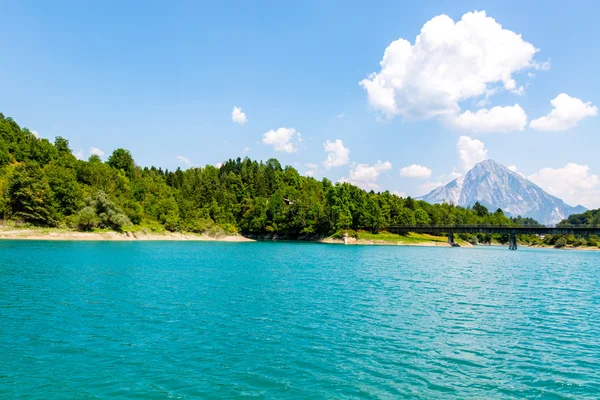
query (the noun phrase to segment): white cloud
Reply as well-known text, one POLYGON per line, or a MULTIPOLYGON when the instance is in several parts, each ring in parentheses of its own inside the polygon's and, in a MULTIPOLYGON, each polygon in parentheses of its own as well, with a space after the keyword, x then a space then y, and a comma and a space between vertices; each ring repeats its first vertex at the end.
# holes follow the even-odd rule
POLYGON ((313 163, 307 163, 303 165, 308 169, 305 171, 305 175, 311 177, 315 175, 318 170, 318 165, 313 163))
POLYGON ((344 113, 339 113, 341 114, 337 114, 336 117, 336 118, 341 119, 342 119, 346 116, 345 115, 344 113))
POLYGON ((338 139, 333 142, 327 140, 324 144, 324 150, 328 153, 327 158, 323 163, 325 168, 328 169, 334 167, 345 165, 349 163, 349 158, 350 150, 344 146, 342 140, 338 139))
POLYGON ((247 146, 245 146, 242 150, 242 154, 245 154, 249 152, 250 148, 247 146))
POLYGON ((223 164, 223 162, 217 162, 215 165, 216 168, 221 168, 223 164))
POLYGON ((89 148, 89 153, 93 155, 96 155, 100 157, 104 155, 105 153, 104 151, 98 148, 92 146, 92 147, 89 148))
POLYGON ((569 163, 565 166, 557 169, 549 168, 545 168, 527 177, 532 181, 549 193, 560 198, 568 204, 575 206, 581 204, 587 207, 596 208, 600 208, 600 177, 597 175, 591 175, 588 165, 581 165, 574 163, 569 163))
POLYGON ((448 183, 462 176, 462 174, 455 171, 452 171, 447 177, 447 182, 445 183, 448 183))
POLYGON ((486 150, 483 142, 479 140, 473 139, 467 136, 461 136, 456 144, 462 168, 465 172, 471 169, 476 164, 487 159, 487 150, 486 150))
POLYGON ((475 112, 468 110, 461 114, 454 116, 448 117, 448 122, 455 127, 462 130, 476 133, 495 132, 502 132, 523 131, 527 124, 527 116, 521 105, 517 104, 516 105, 503 107, 497 106, 490 109, 483 108, 475 112))
POLYGON ((246 114, 242 112, 241 108, 234 106, 232 113, 232 121, 237 123, 241 125, 243 125, 247 123, 247 119, 246 114))
POLYGON ((518 171, 518 167, 517 169, 516 165, 512 165, 508 167, 507 167, 510 171, 514 172, 525 178, 528 178, 525 175, 518 171))
POLYGON ((377 180, 380 174, 391 169, 393 165, 388 161, 383 162, 379 160, 375 165, 361 164, 355 165, 357 166, 349 171, 349 178, 342 178, 340 182, 348 182, 367 190, 378 190, 379 186, 377 180))
POLYGON ((179 162, 188 166, 192 163, 190 161, 187 157, 179 155, 180 156, 176 156, 176 160, 179 162))
POLYGON ((301 134, 293 128, 285 128, 283 127, 276 130, 271 130, 265 133, 263 136, 262 142, 265 144, 272 145, 276 151, 291 153, 297 152, 297 148, 294 145, 294 139, 298 142, 302 142, 301 134))
POLYGON ((432 170, 426 167, 416 164, 412 164, 412 165, 405 167, 400 170, 400 175, 406 177, 413 178, 426 179, 432 176, 432 170))
MULTIPOLYGON (((533 58, 538 49, 522 39, 521 35, 506 29, 483 11, 465 13, 457 23, 445 15, 437 16, 425 23, 413 44, 401 38, 393 42, 388 46, 380 63, 381 69, 360 82, 367 92, 370 105, 389 118, 399 115, 409 119, 426 119, 439 116, 454 117, 460 113, 460 103, 467 100, 475 101, 480 98, 488 98, 498 91, 505 90, 521 95, 524 89, 516 84, 513 74, 526 69, 547 69, 548 64, 535 62, 533 58)), ((476 116, 474 124, 479 128, 484 127, 489 131, 499 130, 493 123, 480 121, 485 117, 495 117, 499 111, 486 110, 476 116)))
POLYGON ((530 127, 537 130, 544 131, 563 131, 575 127, 579 121, 587 117, 597 116, 598 108, 589 102, 584 102, 577 98, 571 97, 565 93, 561 93, 550 102, 554 109, 546 116, 541 117, 530 122, 530 127))
POLYGON ((38 132, 36 131, 31 131, 31 133, 32 133, 34 137, 39 138, 40 138, 40 136, 38 132))
POLYGON ((396 190, 392 191, 392 194, 402 198, 404 198, 408 197, 406 193, 405 192, 397 191, 399 190, 396 190))
POLYGON ((80 160, 84 160, 85 156, 85 154, 83 150, 79 150, 76 154, 75 152, 75 157, 80 160))

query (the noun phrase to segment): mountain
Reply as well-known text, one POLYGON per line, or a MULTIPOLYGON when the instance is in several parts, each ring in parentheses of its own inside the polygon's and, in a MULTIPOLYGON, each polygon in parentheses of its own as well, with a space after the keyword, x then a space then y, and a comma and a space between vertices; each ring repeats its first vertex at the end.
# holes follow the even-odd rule
POLYGON ((554 225, 573 214, 585 212, 586 208, 582 206, 573 207, 566 204, 558 198, 547 193, 539 187, 521 175, 492 160, 486 160, 474 166, 464 177, 460 177, 444 186, 438 188, 418 199, 431 203, 450 203, 462 206, 472 206, 475 202, 479 202, 493 211, 500 207, 506 215, 515 216, 530 217, 545 225, 554 225))

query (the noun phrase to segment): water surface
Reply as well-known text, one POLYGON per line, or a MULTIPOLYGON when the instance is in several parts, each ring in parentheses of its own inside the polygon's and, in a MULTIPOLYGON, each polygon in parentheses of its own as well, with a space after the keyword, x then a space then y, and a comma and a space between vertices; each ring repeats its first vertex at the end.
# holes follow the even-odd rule
POLYGON ((110 398, 227 398, 244 396, 265 398, 599 398, 600 392, 600 253, 579 251, 433 248, 347 246, 295 243, 101 242, 46 242, 0 241, 0 398, 81 399, 110 398))

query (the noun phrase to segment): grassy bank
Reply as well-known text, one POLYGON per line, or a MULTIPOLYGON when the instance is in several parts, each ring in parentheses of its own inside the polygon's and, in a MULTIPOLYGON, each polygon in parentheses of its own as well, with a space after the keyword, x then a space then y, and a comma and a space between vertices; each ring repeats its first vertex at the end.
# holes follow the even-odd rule
MULTIPOLYGON (((405 245, 438 246, 449 246, 446 236, 439 236, 417 233, 410 233, 401 235, 385 231, 381 231, 376 233, 360 230, 358 231, 347 231, 349 244, 368 244, 405 245)), ((343 238, 344 232, 341 231, 322 241, 329 243, 343 243, 343 238)), ((454 241, 462 246, 470 247, 471 245, 463 240, 458 239, 454 241)))

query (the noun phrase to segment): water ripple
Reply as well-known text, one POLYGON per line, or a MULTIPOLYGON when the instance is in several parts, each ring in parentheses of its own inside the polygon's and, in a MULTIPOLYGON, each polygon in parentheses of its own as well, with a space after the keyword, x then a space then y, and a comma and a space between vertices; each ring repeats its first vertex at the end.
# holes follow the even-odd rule
POLYGON ((599 398, 600 388, 600 253, 539 250, 467 249, 336 246, 287 243, 90 243, 0 242, 0 398, 170 398, 174 399, 250 397, 263 398, 553 398, 566 399, 599 398))

